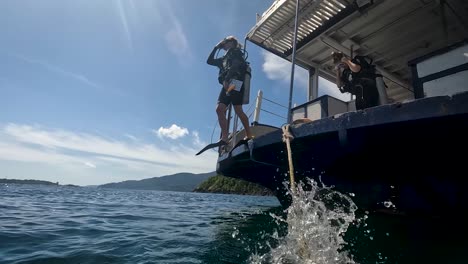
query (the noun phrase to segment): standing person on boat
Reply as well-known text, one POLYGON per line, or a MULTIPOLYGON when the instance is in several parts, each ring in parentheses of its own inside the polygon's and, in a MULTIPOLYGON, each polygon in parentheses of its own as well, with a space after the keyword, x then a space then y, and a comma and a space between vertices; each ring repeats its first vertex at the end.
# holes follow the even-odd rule
POLYGON ((228 141, 228 125, 226 115, 226 111, 229 104, 232 104, 235 112, 239 117, 245 130, 246 136, 248 139, 253 137, 251 132, 247 115, 243 112, 242 105, 244 89, 243 81, 247 67, 247 64, 236 38, 230 35, 218 43, 214 48, 207 59, 207 63, 210 65, 217 66, 219 69, 218 81, 222 86, 218 98, 216 110, 221 131, 221 138, 218 145, 226 145, 228 141), (224 56, 220 58, 215 58, 215 54, 219 49, 223 49, 226 51, 224 56))
POLYGON ((355 104, 358 111, 367 108, 377 106, 379 105, 379 92, 377 86, 375 70, 373 66, 369 63, 365 57, 361 56, 356 56, 352 59, 345 56, 340 52, 332 52, 333 62, 335 65, 337 85, 342 93, 348 92, 356 96, 355 104))

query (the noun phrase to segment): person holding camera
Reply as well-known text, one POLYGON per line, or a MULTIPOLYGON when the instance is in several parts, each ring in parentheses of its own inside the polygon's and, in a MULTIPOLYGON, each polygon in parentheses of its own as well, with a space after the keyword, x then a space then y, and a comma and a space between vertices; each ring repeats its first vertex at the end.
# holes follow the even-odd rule
POLYGON ((247 68, 247 64, 244 58, 243 53, 236 38, 232 36, 229 36, 220 41, 213 49, 207 60, 208 64, 219 68, 218 81, 222 86, 218 98, 216 110, 218 118, 219 125, 221 129, 221 138, 219 142, 219 146, 228 144, 228 125, 226 115, 226 111, 229 104, 232 104, 235 112, 240 119, 245 131, 247 139, 253 138, 249 124, 249 121, 247 116, 242 109, 244 87, 243 83, 245 74, 247 68), (215 58, 215 53, 221 49, 225 50, 225 55, 220 58, 215 58))
POLYGON ((375 69, 368 60, 368 59, 362 56, 356 56, 352 59, 345 56, 340 52, 332 52, 333 63, 335 64, 336 78, 336 84, 342 93, 348 92, 356 96, 355 104, 357 110, 360 110, 379 105, 379 92, 377 87, 375 69))

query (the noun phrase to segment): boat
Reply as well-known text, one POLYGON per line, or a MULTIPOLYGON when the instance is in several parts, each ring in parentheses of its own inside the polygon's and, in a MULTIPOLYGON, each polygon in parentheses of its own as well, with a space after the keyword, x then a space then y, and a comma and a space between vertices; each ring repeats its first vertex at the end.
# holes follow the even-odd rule
MULTIPOLYGON (((245 133, 233 124, 230 151, 219 152, 216 172, 225 176, 246 180, 269 188, 285 208, 291 204, 290 179, 292 173, 296 184, 312 179, 325 186, 331 186, 342 193, 351 194, 357 206, 364 210, 389 214, 426 215, 434 217, 464 215, 468 212, 468 195, 464 182, 467 172, 466 162, 468 141, 468 2, 461 0, 435 1, 380 0, 360 1, 338 0, 277 0, 261 15, 257 15, 257 22, 247 34, 246 40, 309 71, 308 103, 288 107, 288 124, 282 128, 260 123, 258 113, 263 91, 258 93, 256 115, 251 127, 256 138, 237 144, 245 133), (357 54, 370 57, 385 80, 387 102, 378 106, 356 111, 353 100, 345 102, 328 95, 318 96, 318 77, 335 82, 331 57, 333 50, 352 56, 357 54), (289 153, 285 141, 291 145, 289 153), (295 169, 290 172, 291 163, 295 169)), ((291 84, 290 99, 293 90, 291 84)))

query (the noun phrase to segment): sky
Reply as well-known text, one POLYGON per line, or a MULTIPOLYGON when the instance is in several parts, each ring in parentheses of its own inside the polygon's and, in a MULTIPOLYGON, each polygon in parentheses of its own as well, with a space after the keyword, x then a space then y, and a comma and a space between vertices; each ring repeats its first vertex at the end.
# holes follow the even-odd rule
MULTIPOLYGON (((220 133, 215 112, 216 103, 220 88, 217 79, 217 69, 205 63, 214 45, 226 36, 233 35, 243 42, 246 35, 255 24, 257 14, 263 14, 274 0, 169 0, 109 0, 105 1, 85 0, 76 1, 68 0, 1 0, 0 8, 0 178, 48 180, 62 184, 92 185, 157 177, 181 172, 202 173, 215 171, 217 154, 213 149, 195 157, 196 152, 207 144, 217 141, 220 133)), ((244 111, 250 116, 257 94, 260 89, 265 98, 284 106, 288 106, 291 64, 247 41, 248 60, 252 68, 250 104, 244 106, 244 111)), ((279 127, 286 122, 287 110, 264 100, 259 122, 279 127)), ((307 102, 307 71, 296 66, 293 103, 298 105, 307 102)), ((319 95, 328 94, 345 99, 333 84, 320 79, 319 95)))

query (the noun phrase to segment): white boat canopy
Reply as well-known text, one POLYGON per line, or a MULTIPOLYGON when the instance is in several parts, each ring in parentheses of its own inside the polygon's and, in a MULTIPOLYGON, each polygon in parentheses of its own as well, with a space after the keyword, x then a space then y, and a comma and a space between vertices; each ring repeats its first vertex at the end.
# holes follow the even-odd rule
MULTIPOLYGON (((389 97, 395 101, 402 101, 414 97, 411 78, 411 70, 407 62, 431 52, 468 38, 468 1, 464 0, 366 0, 362 1, 342 0, 299 0, 299 9, 296 54, 295 63, 330 81, 335 82, 331 55, 331 51, 341 51, 348 55, 362 55, 371 58, 384 77, 388 88, 387 92, 389 97)), ((290 61, 292 60, 296 0, 276 0, 261 16, 257 16, 257 23, 249 32, 246 38, 251 42, 277 55, 290 61)), ((317 92, 309 91, 312 99, 317 92)))

